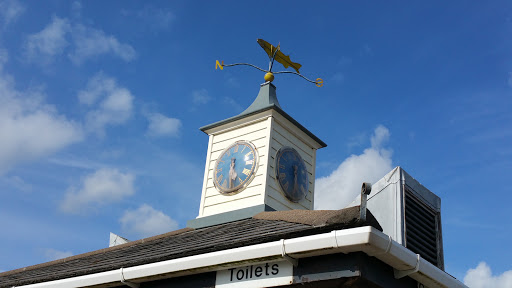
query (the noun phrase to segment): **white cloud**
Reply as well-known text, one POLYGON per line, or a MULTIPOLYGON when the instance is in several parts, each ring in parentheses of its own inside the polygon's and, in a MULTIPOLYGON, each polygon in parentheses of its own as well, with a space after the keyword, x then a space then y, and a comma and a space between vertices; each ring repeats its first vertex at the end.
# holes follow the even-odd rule
POLYGON ((3 70, 3 67, 6 62, 7 64, 8 58, 8 53, 6 49, 1 49, 0 47, 0 72, 4 71, 3 70))
POLYGON ((506 287, 512 287, 512 270, 508 270, 497 276, 493 276, 490 267, 484 262, 480 262, 476 268, 468 270, 464 278, 464 284, 472 288, 483 288, 506 287))
MULTIPOLYGON (((44 65, 52 63, 55 57, 63 54, 65 49, 69 48, 68 57, 74 64, 79 65, 86 60, 105 54, 110 54, 120 58, 125 61, 131 61, 136 58, 136 53, 134 49, 131 45, 120 42, 117 38, 112 35, 108 35, 102 30, 80 24, 73 24, 66 18, 60 18, 54 16, 51 21, 42 31, 28 36, 24 45, 24 55, 28 61, 44 65), (71 41, 67 40, 71 37, 71 41)), ((75 1, 72 8, 75 14, 79 13, 81 8, 80 3, 75 1)), ((81 18, 78 16, 74 18, 81 18)))
POLYGON ((374 135, 372 135, 371 140, 371 147, 373 148, 377 148, 377 149, 381 148, 382 144, 388 141, 390 136, 390 134, 389 130, 385 127, 381 125, 379 125, 374 131, 374 135))
POLYGON ((63 53, 64 50, 69 44, 66 38, 66 34, 72 29, 67 19, 62 19, 57 17, 53 17, 51 22, 41 31, 37 33, 28 36, 24 45, 24 53, 28 61, 37 62, 41 64, 48 64, 53 62, 55 56, 63 53))
POLYGON ((172 231, 177 229, 178 225, 176 221, 172 219, 161 211, 157 210, 146 204, 142 204, 138 209, 125 211, 124 215, 120 219, 123 230, 129 233, 143 237, 147 237, 172 231))
POLYGON ((86 60, 103 54, 112 54, 128 62, 136 58, 136 52, 132 46, 119 42, 113 35, 107 35, 101 30, 85 26, 81 24, 73 26, 72 36, 74 45, 74 51, 69 54, 71 61, 76 64, 80 64, 86 60))
POLYGON ((392 169, 391 150, 383 148, 383 144, 388 141, 390 135, 389 130, 380 124, 375 130, 371 138, 371 147, 364 150, 363 154, 359 155, 352 155, 343 161, 331 175, 317 179, 315 189, 315 199, 314 203, 315 209, 340 209, 351 203, 359 193, 362 182, 369 182, 373 183, 381 178, 392 169))
POLYGON ((25 10, 25 8, 19 1, 15 0, 6 0, 4 1, 0 1, 0 21, 2 24, 2 28, 3 28, 7 27, 10 23, 14 22, 25 10))
POLYGON ((18 176, 9 176, 11 177, 3 176, 5 177, 0 177, 0 183, 1 183, 8 186, 13 188, 19 191, 25 192, 29 192, 32 191, 32 185, 31 185, 18 176))
POLYGON ((240 84, 237 78, 233 77, 229 77, 227 80, 227 84, 231 87, 237 88, 240 87, 240 84))
POLYGON ((244 108, 239 104, 238 103, 235 99, 226 96, 226 97, 223 98, 223 102, 228 105, 232 106, 235 110, 233 111, 243 111, 244 108))
POLYGON ((175 19, 175 15, 171 11, 160 8, 150 7, 146 7, 142 10, 138 11, 137 16, 148 23, 154 28, 159 28, 164 29, 169 27, 171 22, 175 19))
POLYGON ((134 184, 135 176, 129 173, 122 173, 115 169, 103 168, 93 173, 86 176, 80 188, 76 190, 74 187, 70 187, 61 203, 60 207, 63 212, 75 214, 84 213, 99 206, 121 201, 123 198, 134 194, 135 192, 134 184))
POLYGON ((51 154, 70 145, 83 139, 82 127, 74 122, 59 114, 54 106, 44 103, 44 94, 40 91, 19 91, 15 89, 14 79, 9 75, 3 72, 2 66, 7 60, 7 54, 5 50, 0 50, 0 104, 0 139, 2 139, 0 147, 0 174, 4 173, 17 164, 34 160, 51 154))
POLYGON ((182 125, 181 120, 174 118, 167 117, 161 114, 157 113, 152 114, 148 115, 149 124, 147 134, 154 137, 167 136, 176 137, 179 135, 180 129, 182 125))
POLYGON ((80 18, 81 16, 82 5, 80 1, 74 1, 71 5, 71 13, 72 17, 76 18, 80 18))
POLYGON ((208 91, 205 89, 199 89, 201 90, 196 90, 192 92, 193 103, 197 105, 203 104, 207 104, 211 99, 212 98, 208 95, 208 91))
POLYGON ((74 255, 73 254, 73 253, 69 251, 61 251, 49 248, 45 250, 45 255, 48 261, 51 261, 69 257, 74 255))
POLYGON ((86 89, 79 92, 78 97, 80 102, 89 106, 95 106, 95 108, 86 115, 86 125, 89 131, 95 132, 99 135, 104 135, 104 130, 106 125, 118 125, 126 122, 132 114, 133 102, 134 97, 129 90, 123 87, 119 86, 114 78, 107 76, 103 73, 99 72, 89 80, 86 89))
POLYGON ((146 26, 156 32, 156 30, 167 29, 169 28, 171 24, 176 18, 175 14, 169 10, 160 7, 146 6, 142 9, 136 10, 127 10, 125 9, 121 10, 121 15, 128 17, 133 17, 138 19, 127 19, 127 21, 136 21, 139 23, 139 27, 146 26))

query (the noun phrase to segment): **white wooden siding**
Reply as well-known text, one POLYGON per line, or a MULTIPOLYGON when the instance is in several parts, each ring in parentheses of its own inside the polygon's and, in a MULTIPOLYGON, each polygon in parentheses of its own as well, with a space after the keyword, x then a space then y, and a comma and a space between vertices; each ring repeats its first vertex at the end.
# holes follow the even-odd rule
POLYGON ((199 217, 201 217, 231 211, 257 205, 264 204, 265 180, 266 167, 268 162, 269 132, 268 117, 266 118, 260 118, 259 121, 254 121, 244 126, 240 126, 235 129, 220 131, 213 135, 212 144, 209 153, 210 157, 207 166, 205 180, 206 182, 203 188, 202 210, 199 217), (256 148, 258 156, 258 165, 254 179, 249 184, 244 190, 237 194, 228 196, 220 194, 214 185, 213 180, 214 169, 217 158, 221 155, 222 151, 231 145, 235 142, 241 140, 248 141, 254 144, 256 148))
POLYGON ((253 115, 243 120, 238 120, 207 131, 210 136, 206 160, 202 196, 199 217, 203 217, 259 205, 266 204, 277 210, 304 209, 313 209, 314 196, 316 149, 322 147, 310 137, 273 109, 257 115, 253 115), (258 166, 254 178, 244 190, 237 194, 228 196, 220 194, 215 187, 213 181, 214 167, 217 159, 225 148, 240 140, 249 141, 255 145, 258 155, 258 166), (278 150, 284 146, 293 147, 305 161, 309 179, 309 188, 305 198, 298 203, 291 202, 284 196, 275 178, 275 158, 278 150))
POLYGON ((304 135, 298 135, 291 132, 292 129, 286 129, 284 125, 292 125, 287 121, 279 122, 274 118, 271 135, 270 144, 269 172, 267 176, 267 189, 265 200, 266 204, 277 210, 289 207, 285 210, 294 209, 313 209, 314 177, 313 178, 314 169, 314 165, 313 165, 316 154, 316 150, 309 146, 304 140, 298 137, 304 135), (275 176, 275 160, 278 150, 285 146, 295 148, 304 160, 308 172, 309 184, 309 188, 305 198, 297 203, 294 203, 290 201, 285 197, 280 188, 275 176))

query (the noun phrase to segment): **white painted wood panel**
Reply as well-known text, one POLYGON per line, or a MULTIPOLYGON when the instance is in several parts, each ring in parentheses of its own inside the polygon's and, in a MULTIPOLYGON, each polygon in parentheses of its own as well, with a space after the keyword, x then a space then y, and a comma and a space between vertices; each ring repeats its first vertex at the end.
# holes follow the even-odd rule
POLYGON ((296 148, 298 150, 300 149, 310 157, 312 157, 313 152, 314 150, 313 148, 309 146, 299 138, 292 134, 288 130, 277 123, 273 127, 273 128, 277 134, 281 137, 293 142, 293 144, 296 148))
POLYGON ((222 131, 212 136, 212 144, 209 148, 209 162, 207 165, 205 181, 202 193, 203 197, 202 201, 203 213, 201 216, 211 215, 212 211, 218 211, 227 209, 225 203, 229 203, 231 209, 226 211, 236 210, 248 207, 244 199, 250 197, 253 201, 250 206, 258 205, 264 203, 264 190, 266 179, 268 156, 269 138, 269 122, 267 117, 253 122, 248 125, 239 125, 237 129, 227 130, 222 131), (241 192, 235 195, 227 196, 220 194, 214 186, 213 181, 214 167, 217 159, 225 149, 235 142, 240 140, 249 141, 255 145, 258 155, 258 168, 256 171, 255 177, 248 186, 241 192), (225 207, 221 209, 217 207, 225 207))
POLYGON ((206 193, 205 193, 207 185, 209 170, 209 166, 211 153, 210 153, 213 141, 213 136, 210 135, 209 138, 207 153, 206 158, 205 169, 203 183, 202 193, 199 211, 198 216, 199 217, 203 214, 204 202, 204 198, 205 200, 206 193))
POLYGON ((204 209, 203 216, 208 216, 226 212, 232 211, 243 208, 255 206, 259 205, 260 200, 259 197, 261 195, 253 195, 251 196, 246 197, 248 198, 238 199, 236 201, 236 206, 234 206, 232 202, 224 202, 216 205, 210 206, 205 207, 204 209), (235 208, 235 207, 239 207, 240 208, 235 208))
POLYGON ((267 133, 266 129, 260 129, 262 130, 257 130, 242 136, 236 137, 234 137, 226 141, 217 141, 216 137, 213 138, 212 152, 222 151, 223 150, 237 141, 243 140, 248 141, 252 141, 255 146, 259 146, 257 145, 258 139, 260 143, 262 141, 261 140, 265 138, 268 133, 267 133))
POLYGON ((250 187, 249 187, 245 189, 241 192, 237 194, 228 196, 219 193, 209 196, 206 197, 204 206, 206 207, 219 204, 226 202, 232 202, 241 199, 254 196, 257 195, 262 195, 263 193, 262 185, 258 185, 250 187))
POLYGON ((300 139, 310 147, 311 147, 316 150, 317 149, 321 148, 321 145, 318 143, 304 132, 289 121, 280 114, 276 112, 272 113, 272 115, 274 118, 276 123, 283 127, 286 127, 287 130, 291 132, 291 134, 295 135, 296 138, 300 139))
POLYGON ((267 186, 266 197, 271 197, 283 204, 294 209, 308 209, 311 205, 311 201, 307 199, 304 199, 297 203, 292 202, 288 200, 287 199, 283 194, 279 188, 270 186, 267 186))
POLYGON ((221 131, 214 134, 214 138, 215 137, 217 142, 229 141, 230 140, 236 137, 243 137, 243 136, 258 130, 264 129, 268 128, 266 124, 266 118, 263 118, 258 121, 257 121, 243 125, 240 125, 238 128, 234 129, 221 131))
POLYGON ((304 160, 305 162, 311 166, 312 162, 312 156, 306 153, 296 145, 295 144, 295 143, 284 138, 280 135, 280 134, 276 133, 273 136, 272 143, 272 147, 276 149, 277 150, 283 146, 286 146, 291 147, 298 151, 298 152, 304 160))
POLYGON ((264 204, 264 203, 278 210, 301 209, 313 209, 316 149, 320 148, 319 144, 281 115, 274 110, 270 110, 214 128, 207 131, 210 135, 206 162, 200 211, 199 217, 207 216, 264 204), (257 150, 259 162, 255 177, 245 190, 235 195, 227 196, 220 194, 214 187, 213 178, 215 162, 225 148, 240 140, 248 141, 254 144, 257 150), (284 146, 292 147, 297 150, 306 163, 309 180, 309 190, 305 198, 299 203, 289 202, 280 191, 279 185, 275 179, 275 158, 278 150, 284 146))
POLYGON ((289 202, 285 202, 280 199, 275 198, 270 195, 268 195, 265 200, 267 200, 265 204, 270 206, 278 211, 282 211, 298 209, 303 210, 309 210, 309 209, 301 205, 299 205, 295 203, 289 202))

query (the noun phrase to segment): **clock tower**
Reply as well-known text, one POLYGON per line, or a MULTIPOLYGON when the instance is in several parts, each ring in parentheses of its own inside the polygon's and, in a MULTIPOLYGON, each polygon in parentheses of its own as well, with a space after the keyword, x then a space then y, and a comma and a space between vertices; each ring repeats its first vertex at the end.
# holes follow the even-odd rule
POLYGON ((300 124, 282 109, 277 99, 276 87, 268 81, 261 85, 259 93, 253 103, 239 115, 199 128, 209 136, 201 200, 198 218, 188 221, 187 226, 194 228, 209 226, 251 217, 260 212, 267 211, 300 209, 313 210, 314 194, 316 150, 327 145, 300 124))

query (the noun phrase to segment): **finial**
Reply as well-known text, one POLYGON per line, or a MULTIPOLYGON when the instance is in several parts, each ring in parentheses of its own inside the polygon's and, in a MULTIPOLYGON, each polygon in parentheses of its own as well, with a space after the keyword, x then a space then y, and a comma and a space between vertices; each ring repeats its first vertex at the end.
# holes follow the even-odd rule
POLYGON ((247 63, 224 64, 224 61, 218 62, 220 61, 216 60, 216 68, 214 69, 220 68, 222 71, 224 67, 228 67, 240 65, 244 65, 252 67, 264 72, 266 72, 264 78, 266 82, 271 82, 275 79, 274 74, 282 74, 286 73, 293 74, 297 75, 310 82, 315 84, 318 88, 323 86, 323 81, 320 77, 313 81, 300 74, 299 70, 302 66, 301 64, 297 63, 291 61, 289 56, 282 53, 280 48, 280 44, 276 47, 262 39, 257 39, 258 44, 264 49, 268 56, 270 61, 268 70, 263 69, 254 65, 247 63), (284 71, 272 72, 274 61, 281 63, 285 68, 291 67, 297 72, 289 71, 284 71))
POLYGON ((272 72, 269 72, 265 74, 264 79, 267 82, 272 82, 274 79, 275 78, 272 72))

